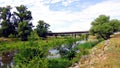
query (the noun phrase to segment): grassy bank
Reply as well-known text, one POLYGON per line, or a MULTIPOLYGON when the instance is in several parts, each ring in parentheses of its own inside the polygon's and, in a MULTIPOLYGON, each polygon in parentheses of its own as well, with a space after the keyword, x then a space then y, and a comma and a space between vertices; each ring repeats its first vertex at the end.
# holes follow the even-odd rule
POLYGON ((79 64, 76 66, 74 67, 87 68, 92 68, 90 67, 99 68, 119 68, 120 66, 120 34, 119 36, 111 38, 102 42, 98 44, 93 48, 91 50, 89 55, 87 55, 87 58, 83 57, 81 58, 79 64))

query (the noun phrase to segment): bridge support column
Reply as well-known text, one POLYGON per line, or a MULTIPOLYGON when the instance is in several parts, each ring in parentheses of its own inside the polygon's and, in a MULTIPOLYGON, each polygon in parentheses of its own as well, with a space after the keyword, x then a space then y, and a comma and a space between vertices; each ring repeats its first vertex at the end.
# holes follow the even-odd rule
POLYGON ((53 37, 57 38, 57 35, 53 35, 53 37))
POLYGON ((76 34, 72 34, 72 37, 76 38, 76 34))

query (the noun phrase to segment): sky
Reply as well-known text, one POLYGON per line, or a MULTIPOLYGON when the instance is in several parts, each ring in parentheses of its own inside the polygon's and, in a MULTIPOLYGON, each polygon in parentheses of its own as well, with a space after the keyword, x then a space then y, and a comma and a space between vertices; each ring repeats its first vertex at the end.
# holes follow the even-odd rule
POLYGON ((40 20, 44 20, 46 23, 50 24, 50 30, 53 32, 65 32, 74 31, 72 32, 77 31, 88 31, 91 27, 91 22, 100 15, 105 15, 110 16, 111 19, 120 19, 120 0, 0 0, 0 7, 6 6, 9 5, 13 7, 13 11, 15 7, 16 6, 25 5, 28 9, 29 10, 32 12, 33 20, 32 19, 33 25, 35 25, 36 26, 38 21, 40 20))

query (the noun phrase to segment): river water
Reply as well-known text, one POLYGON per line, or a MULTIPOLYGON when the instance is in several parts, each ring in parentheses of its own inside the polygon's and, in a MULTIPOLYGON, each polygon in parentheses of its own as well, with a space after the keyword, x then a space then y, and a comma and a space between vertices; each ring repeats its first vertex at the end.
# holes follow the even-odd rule
POLYGON ((0 57, 0 68, 12 68, 13 62, 13 60, 14 52, 12 51, 8 52, 3 52, 1 56, 0 57))
MULTIPOLYGON (((62 44, 59 48, 54 48, 49 50, 49 56, 48 54, 47 58, 61 58, 60 50, 61 52, 61 50, 65 52, 69 52, 72 48, 73 49, 79 44, 85 43, 85 41, 78 41, 74 42, 71 46, 66 44, 62 44)), ((76 49, 76 53, 79 53, 81 51, 77 50, 76 49)))

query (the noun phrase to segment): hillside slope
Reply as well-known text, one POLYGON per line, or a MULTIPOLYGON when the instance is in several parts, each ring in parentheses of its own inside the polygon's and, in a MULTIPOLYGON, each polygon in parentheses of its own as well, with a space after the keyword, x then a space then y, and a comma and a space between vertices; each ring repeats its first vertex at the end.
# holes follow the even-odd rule
POLYGON ((89 55, 83 56, 82 57, 80 60, 80 62, 74 67, 70 67, 73 68, 120 68, 120 36, 119 36, 112 38, 108 40, 106 40, 102 42, 97 45, 92 49, 91 50, 89 55))

